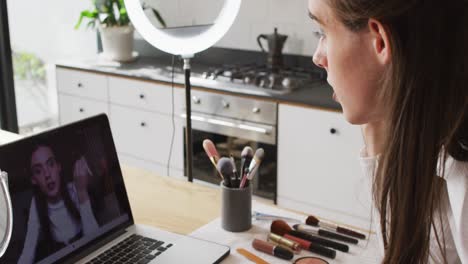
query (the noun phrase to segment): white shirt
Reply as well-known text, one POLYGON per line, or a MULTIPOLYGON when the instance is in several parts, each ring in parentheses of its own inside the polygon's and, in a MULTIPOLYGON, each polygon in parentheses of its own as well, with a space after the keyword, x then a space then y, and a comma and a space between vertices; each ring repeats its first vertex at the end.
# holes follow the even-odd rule
MULTIPOLYGON (((67 209, 63 201, 60 201, 55 204, 48 204, 48 213, 50 224, 50 229, 52 237, 54 240, 68 245, 71 239, 75 237, 80 231, 83 231, 83 235, 88 235, 96 232, 99 228, 99 226, 92 211, 91 204, 89 200, 81 204, 79 202, 76 190, 74 184, 70 183, 67 186, 71 199, 79 211, 81 223, 75 220, 67 209)), ((40 225, 35 198, 32 198, 31 205, 29 212, 29 217, 27 225, 27 231, 24 246, 18 263, 33 263, 35 258, 36 249, 40 232, 40 225)))
MULTIPOLYGON (((468 263, 468 162, 462 162, 449 157, 445 165, 445 173, 446 187, 442 196, 442 202, 446 211, 443 217, 446 252, 446 256, 449 264, 456 263, 468 263)), ((365 178, 369 181, 373 177, 378 165, 378 161, 377 157, 368 157, 364 148, 361 152, 360 163, 363 170, 365 178)), ((435 237, 434 230, 431 234, 430 255, 430 263, 443 263, 443 259, 435 237)), ((377 227, 379 238, 382 257, 384 253, 382 236, 380 226, 379 217, 373 217, 374 221, 373 225, 377 227)), ((436 226, 440 231, 441 225, 437 221, 436 226)))

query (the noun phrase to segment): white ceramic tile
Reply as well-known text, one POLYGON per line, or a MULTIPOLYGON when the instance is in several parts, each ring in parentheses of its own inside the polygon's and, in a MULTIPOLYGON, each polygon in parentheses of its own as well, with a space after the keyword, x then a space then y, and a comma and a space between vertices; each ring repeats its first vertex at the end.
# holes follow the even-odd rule
MULTIPOLYGON (((164 19, 167 25, 171 27, 174 26, 178 26, 180 23, 180 16, 178 13, 179 7, 180 5, 178 0, 173 0, 169 1, 165 0, 145 0, 146 3, 150 6, 158 10, 161 15, 164 19)), ((155 21, 154 17, 149 18, 152 22, 155 21)))
MULTIPOLYGON (((310 21, 307 15, 307 0, 292 0, 288 1, 280 0, 247 0, 242 2, 241 10, 233 26, 223 39, 218 42, 215 46, 229 48, 253 50, 260 51, 257 41, 257 36, 261 34, 272 34, 275 27, 278 27, 279 33, 288 35, 288 39, 284 48, 284 53, 311 56, 315 48, 317 43, 313 35, 310 21)), ((145 0, 150 2, 161 11, 162 14, 172 27, 174 23, 177 25, 188 25, 206 23, 212 22, 225 1, 218 0, 145 0)))
POLYGON ((292 22, 292 23, 301 21, 301 17, 307 16, 307 0, 291 0, 287 1, 281 0, 270 0, 270 16, 272 16, 275 21, 288 22, 292 22))
POLYGON ((246 49, 248 50, 252 48, 252 45, 249 38, 251 29, 250 25, 248 21, 242 20, 236 20, 235 22, 227 33, 215 46, 221 47, 239 49, 246 49))
POLYGON ((190 25, 210 24, 214 22, 219 13, 223 6, 224 1, 216 0, 180 0, 179 14, 182 19, 182 21, 190 25))
POLYGON ((268 0, 245 0, 247 1, 242 1, 242 3, 240 11, 238 17, 238 19, 247 20, 251 22, 262 21, 270 21, 271 17, 269 12, 270 10, 269 5, 270 7, 270 1, 268 0))

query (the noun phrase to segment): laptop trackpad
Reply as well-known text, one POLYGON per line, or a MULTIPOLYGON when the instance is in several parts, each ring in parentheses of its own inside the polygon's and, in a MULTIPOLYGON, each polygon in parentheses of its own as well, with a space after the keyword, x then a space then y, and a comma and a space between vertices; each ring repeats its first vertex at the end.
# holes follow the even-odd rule
POLYGON ((185 236, 174 242, 174 246, 162 254, 157 257, 152 263, 188 263, 195 264, 218 263, 227 256, 228 256, 230 252, 230 248, 226 246, 213 243, 185 236))

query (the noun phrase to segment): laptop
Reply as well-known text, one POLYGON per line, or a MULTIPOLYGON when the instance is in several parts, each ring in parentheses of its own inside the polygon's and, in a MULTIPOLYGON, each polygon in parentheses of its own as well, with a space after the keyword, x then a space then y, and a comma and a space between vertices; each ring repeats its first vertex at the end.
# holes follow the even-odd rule
POLYGON ((102 114, 4 145, 0 147, 0 169, 9 173, 9 184, 13 207, 14 226, 10 244, 0 263, 177 263, 219 263, 231 253, 229 247, 143 225, 135 224, 125 187, 107 116, 102 114))

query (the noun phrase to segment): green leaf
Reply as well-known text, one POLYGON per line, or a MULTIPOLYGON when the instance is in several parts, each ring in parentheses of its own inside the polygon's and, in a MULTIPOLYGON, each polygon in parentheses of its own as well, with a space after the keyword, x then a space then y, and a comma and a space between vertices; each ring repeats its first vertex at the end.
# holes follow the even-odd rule
POLYGON ((119 19, 120 25, 124 26, 129 24, 130 21, 128 15, 127 10, 125 8, 121 8, 120 11, 120 15, 119 19))
POLYGON ((160 14, 156 9, 152 8, 151 8, 153 12, 153 13, 156 17, 159 22, 164 28, 167 27, 167 26, 164 20, 160 14))
POLYGON ((85 10, 80 13, 80 16, 78 21, 76 25, 75 24, 75 29, 78 29, 80 26, 82 22, 83 18, 88 18, 94 20, 97 18, 98 14, 97 10, 89 11, 90 10, 85 10))

